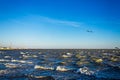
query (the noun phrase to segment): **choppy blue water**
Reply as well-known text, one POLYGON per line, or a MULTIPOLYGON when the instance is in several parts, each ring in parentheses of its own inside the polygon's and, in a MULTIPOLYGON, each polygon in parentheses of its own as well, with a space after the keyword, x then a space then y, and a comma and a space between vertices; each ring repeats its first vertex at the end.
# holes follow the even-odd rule
POLYGON ((39 76, 51 76, 56 80, 119 80, 120 78, 120 50, 112 50, 106 49, 108 50, 98 49, 94 50, 96 49, 91 50, 87 49, 49 49, 44 49, 34 50, 31 49, 27 50, 1 50, 0 53, 0 80, 32 80, 31 76, 37 79, 38 79, 39 76))

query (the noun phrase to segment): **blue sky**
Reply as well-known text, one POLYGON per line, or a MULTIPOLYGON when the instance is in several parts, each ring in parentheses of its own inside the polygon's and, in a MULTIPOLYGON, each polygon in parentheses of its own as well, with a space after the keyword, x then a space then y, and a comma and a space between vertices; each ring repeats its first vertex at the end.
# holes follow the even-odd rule
POLYGON ((27 48, 109 48, 120 47, 120 1, 118 0, 0 0, 0 45, 5 46, 9 46, 12 42, 12 47, 27 48))

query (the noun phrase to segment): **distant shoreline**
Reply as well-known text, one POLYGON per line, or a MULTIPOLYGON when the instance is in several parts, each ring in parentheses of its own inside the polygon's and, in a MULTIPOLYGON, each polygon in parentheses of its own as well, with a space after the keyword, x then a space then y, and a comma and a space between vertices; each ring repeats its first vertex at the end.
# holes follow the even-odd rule
POLYGON ((1 50, 120 50, 120 49, 86 49, 88 48, 84 49, 79 49, 75 48, 77 49, 73 49, 67 48, 69 49, 65 48, 67 49, 59 49, 61 48, 57 49, 51 49, 47 48, 49 49, 45 48, 35 48, 37 49, 33 48, 23 49, 18 49, 15 48, 11 49, 0 49, 1 50))

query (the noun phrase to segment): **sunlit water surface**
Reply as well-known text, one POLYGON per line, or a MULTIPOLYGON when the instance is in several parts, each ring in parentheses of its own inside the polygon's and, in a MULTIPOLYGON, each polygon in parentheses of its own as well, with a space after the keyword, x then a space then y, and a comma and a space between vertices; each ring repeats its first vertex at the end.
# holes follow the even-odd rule
POLYGON ((1 50, 0 53, 0 80, 36 80, 40 78, 42 76, 51 76, 53 79, 58 80, 114 80, 119 80, 120 78, 120 50, 112 50, 94 49, 92 50, 86 49, 47 49, 31 50, 30 49, 28 50, 1 50))

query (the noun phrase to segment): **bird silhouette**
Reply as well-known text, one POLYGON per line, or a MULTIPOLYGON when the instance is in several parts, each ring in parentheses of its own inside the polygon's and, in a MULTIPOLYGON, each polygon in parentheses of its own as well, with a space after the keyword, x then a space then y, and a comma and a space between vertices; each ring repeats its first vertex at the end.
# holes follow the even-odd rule
POLYGON ((93 33, 93 31, 92 30, 88 30, 85 32, 93 33))

